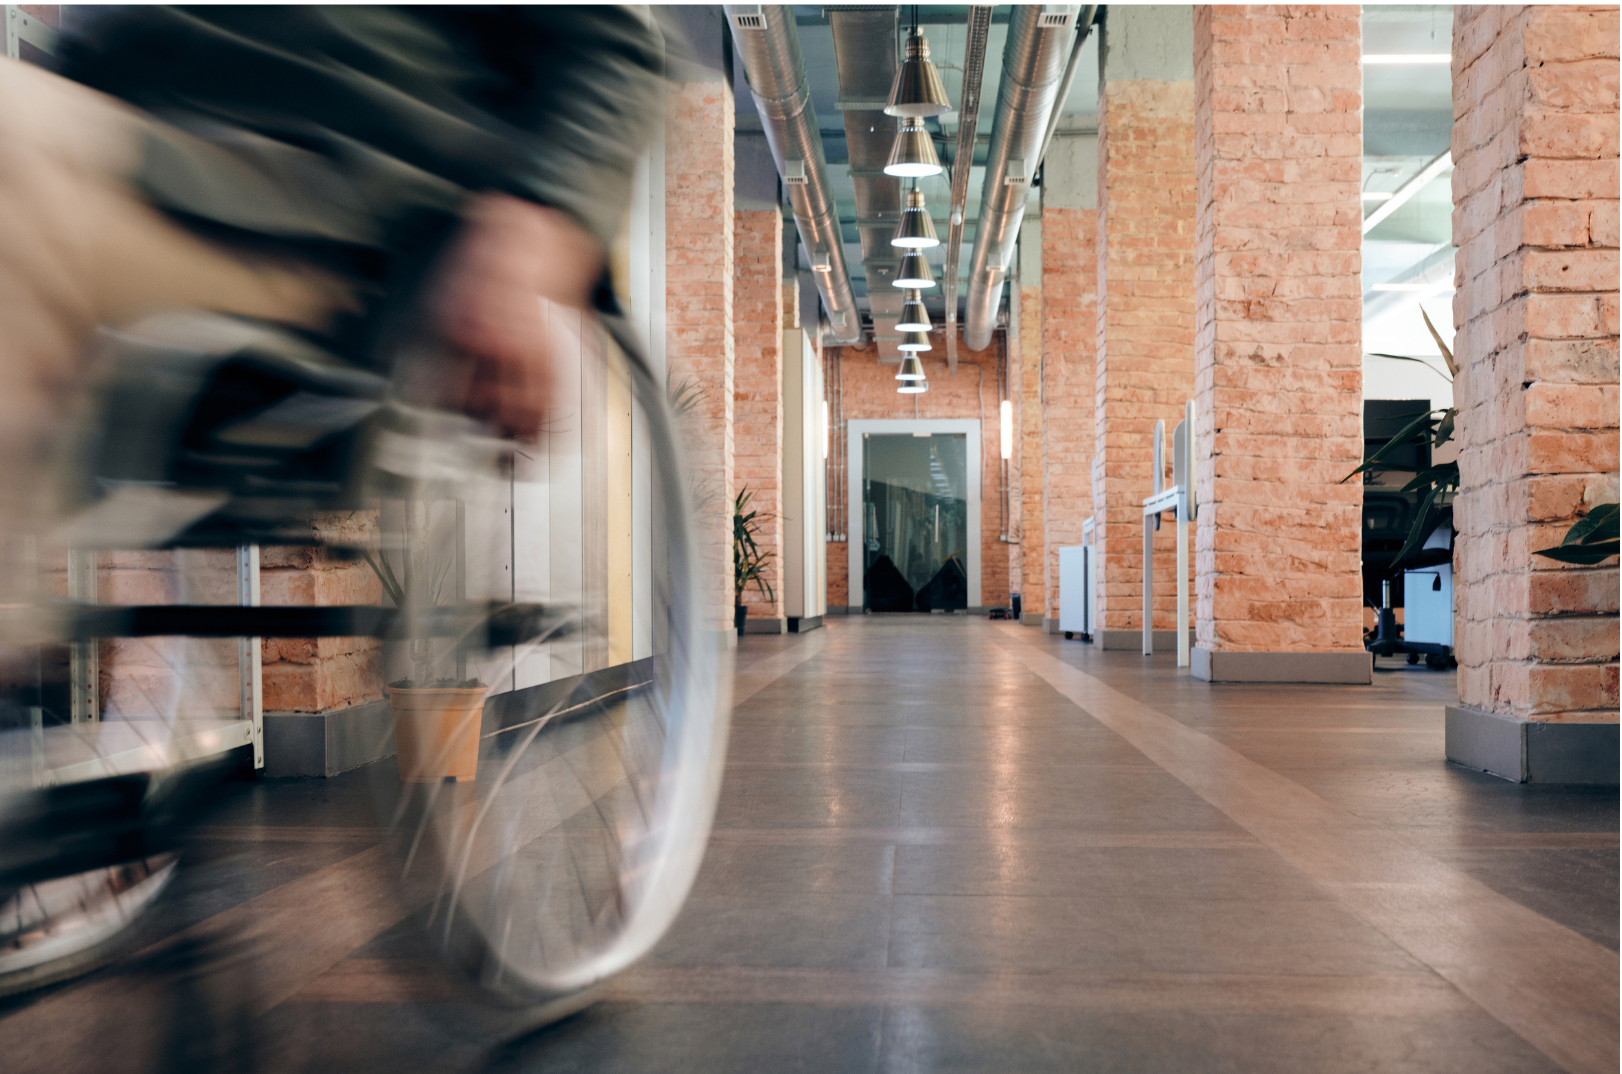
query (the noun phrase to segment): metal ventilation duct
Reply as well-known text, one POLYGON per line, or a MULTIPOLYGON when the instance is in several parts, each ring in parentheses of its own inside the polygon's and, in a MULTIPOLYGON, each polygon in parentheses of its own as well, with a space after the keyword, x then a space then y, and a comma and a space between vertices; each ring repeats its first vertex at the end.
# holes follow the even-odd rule
POLYGON ((793 7, 770 5, 726 5, 749 85, 769 145, 790 200, 801 239, 810 254, 816 283, 829 317, 832 333, 841 343, 856 343, 862 338, 861 322, 846 266, 840 222, 828 185, 826 161, 798 40, 793 7))
POLYGON ((846 130, 850 176, 854 187, 858 234, 861 242, 868 305, 881 360, 899 361, 900 334, 895 328, 904 297, 892 283, 902 253, 889 243, 902 214, 901 180, 883 173, 895 140, 899 121, 884 112, 897 68, 896 55, 897 7, 876 6, 857 9, 837 8, 829 10, 838 73, 840 106, 846 130))
POLYGON ((1074 7, 1068 9, 1072 17, 1061 21, 1056 16, 1067 9, 1049 5, 1016 5, 1012 9, 1002 63, 1002 72, 987 161, 965 312, 964 344, 970 349, 982 349, 991 343, 1002 286, 1016 243, 1030 187, 1053 109, 1063 104, 1057 99, 1076 20, 1074 7))

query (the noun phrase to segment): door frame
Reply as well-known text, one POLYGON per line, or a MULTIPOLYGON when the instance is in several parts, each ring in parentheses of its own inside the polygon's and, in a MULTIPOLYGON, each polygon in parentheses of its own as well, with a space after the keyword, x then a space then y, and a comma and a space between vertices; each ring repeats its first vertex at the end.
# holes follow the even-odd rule
POLYGON ((964 434, 966 450, 968 546, 966 550, 967 563, 968 609, 972 614, 980 609, 982 601, 981 566, 981 494, 984 453, 980 421, 976 419, 854 419, 846 421, 848 441, 847 459, 848 519, 847 548, 848 561, 847 606, 852 612, 860 612, 866 601, 851 601, 862 581, 865 516, 862 485, 864 436, 874 434, 964 434))

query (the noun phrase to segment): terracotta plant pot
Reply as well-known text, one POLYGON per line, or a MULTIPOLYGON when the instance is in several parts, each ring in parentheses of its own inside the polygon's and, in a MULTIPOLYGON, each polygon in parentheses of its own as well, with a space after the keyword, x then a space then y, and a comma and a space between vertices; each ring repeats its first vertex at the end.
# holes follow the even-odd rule
POLYGON ((458 783, 475 780, 479 752, 482 706, 488 687, 480 686, 469 688, 386 688, 394 714, 400 780, 410 783, 436 783, 453 776, 458 783))

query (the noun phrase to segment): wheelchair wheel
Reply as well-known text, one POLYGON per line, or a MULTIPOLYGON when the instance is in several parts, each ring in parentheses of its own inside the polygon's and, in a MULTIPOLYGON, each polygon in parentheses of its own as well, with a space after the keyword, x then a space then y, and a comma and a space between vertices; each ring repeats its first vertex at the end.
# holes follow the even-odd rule
POLYGON ((373 782, 389 813, 406 896, 423 905, 432 941, 485 987, 511 1001, 566 1013, 586 1003, 594 986, 637 960, 657 942, 682 906, 700 863, 716 801, 726 736, 724 709, 716 695, 719 633, 706 627, 698 561, 688 521, 690 499, 664 386, 621 335, 623 346, 604 345, 558 377, 568 403, 539 447, 519 445, 506 468, 443 470, 446 444, 418 429, 403 439, 384 432, 377 454, 379 556, 386 602, 400 605, 403 629, 383 644, 399 752, 396 766, 374 765, 373 782), (484 601, 546 609, 518 627, 493 617, 450 635, 435 623, 436 609, 484 601))

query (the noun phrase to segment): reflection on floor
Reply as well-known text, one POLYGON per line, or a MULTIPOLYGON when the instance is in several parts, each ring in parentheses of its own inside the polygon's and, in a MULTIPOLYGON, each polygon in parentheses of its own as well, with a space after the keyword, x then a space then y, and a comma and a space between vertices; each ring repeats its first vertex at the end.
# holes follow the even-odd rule
MULTIPOLYGON (((613 983, 603 1002, 566 1022, 527 1034, 523 1013, 484 1007, 427 957, 414 922, 381 911, 374 823, 361 779, 289 781, 246 787, 148 932, 153 942, 196 922, 279 913, 300 924, 271 977, 292 984, 268 997, 233 1070, 765 1071, 1579 1071, 1616 1069, 1618 816, 1615 790, 1517 786, 1442 763, 1441 708, 1453 695, 1452 675, 1420 668, 1381 669, 1373 687, 1209 687, 1175 671, 1170 653, 1150 660, 960 616, 850 618, 808 635, 746 636, 738 655, 730 759, 711 850, 690 904, 652 960, 613 983)), ((7 1071, 126 1070, 164 1013, 131 964, 0 1009, 0 1056, 7 1071)))

